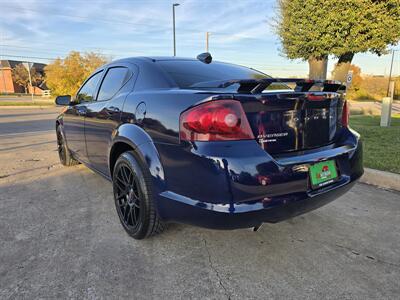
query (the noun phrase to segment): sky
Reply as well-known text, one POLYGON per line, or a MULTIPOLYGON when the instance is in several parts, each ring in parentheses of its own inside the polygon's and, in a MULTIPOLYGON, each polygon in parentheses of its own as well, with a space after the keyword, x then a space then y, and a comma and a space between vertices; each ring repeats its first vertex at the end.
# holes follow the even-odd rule
MULTIPOLYGON (((308 73, 308 64, 300 60, 289 60, 281 53, 279 40, 275 34, 272 25, 276 10, 276 0, 174 0, 88 0, 84 1, 72 0, 0 0, 0 58, 4 59, 25 60, 48 63, 52 59, 66 56, 71 50, 99 52, 112 59, 135 56, 171 56, 173 52, 172 31, 172 2, 181 4, 176 8, 176 24, 177 56, 194 57, 205 51, 205 41, 206 31, 210 32, 209 49, 214 59, 249 66, 276 77, 286 77, 290 76, 305 77, 308 73)), ((378 56, 370 54, 356 54, 353 63, 359 66, 363 74, 389 75, 391 55, 378 56)), ((394 74, 400 74, 400 50, 395 55, 394 74)), ((335 60, 332 56, 329 61, 328 72, 332 70, 335 60)))

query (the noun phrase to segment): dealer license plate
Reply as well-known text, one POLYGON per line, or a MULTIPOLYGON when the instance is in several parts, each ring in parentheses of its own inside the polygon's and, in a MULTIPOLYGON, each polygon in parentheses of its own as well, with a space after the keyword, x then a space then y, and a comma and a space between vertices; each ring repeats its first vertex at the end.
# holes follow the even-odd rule
POLYGON ((310 175, 311 185, 313 189, 319 188, 330 184, 338 180, 338 175, 335 162, 334 160, 329 160, 327 161, 321 162, 311 165, 309 169, 310 175))

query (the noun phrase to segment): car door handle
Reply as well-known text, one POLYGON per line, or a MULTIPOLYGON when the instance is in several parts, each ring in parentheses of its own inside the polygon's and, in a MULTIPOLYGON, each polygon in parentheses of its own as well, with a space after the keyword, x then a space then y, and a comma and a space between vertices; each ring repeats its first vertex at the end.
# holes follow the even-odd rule
POLYGON ((119 113, 120 111, 121 110, 117 107, 111 106, 107 108, 106 109, 107 113, 110 114, 119 113))
POLYGON ((83 116, 85 116, 87 113, 87 108, 85 107, 78 107, 77 110, 78 115, 83 116))

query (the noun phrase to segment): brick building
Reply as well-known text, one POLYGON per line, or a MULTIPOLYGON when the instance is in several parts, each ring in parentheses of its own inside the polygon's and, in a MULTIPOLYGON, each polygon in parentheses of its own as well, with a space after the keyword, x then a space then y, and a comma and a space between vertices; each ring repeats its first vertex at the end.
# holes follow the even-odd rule
MULTIPOLYGON (((24 87, 17 84, 13 82, 12 75, 12 69, 17 65, 23 63, 22 61, 6 60, 0 60, 0 93, 25 93, 24 87)), ((39 86, 33 86, 34 94, 41 95, 43 92, 43 90, 48 90, 43 81, 39 86)), ((40 63, 33 63, 33 66, 37 72, 41 74, 44 78, 44 67, 47 65, 40 63)), ((29 94, 32 90, 32 87, 29 88, 29 94)))

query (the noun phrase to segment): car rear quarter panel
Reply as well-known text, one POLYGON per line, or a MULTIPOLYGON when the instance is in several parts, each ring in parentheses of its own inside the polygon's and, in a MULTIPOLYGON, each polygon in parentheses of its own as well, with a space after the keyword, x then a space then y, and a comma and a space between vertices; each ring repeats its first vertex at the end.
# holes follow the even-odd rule
POLYGON ((159 90, 148 92, 144 91, 131 93, 126 100, 124 105, 122 117, 123 123, 134 123, 145 131, 154 143, 159 155, 164 170, 167 189, 174 192, 191 198, 200 199, 213 203, 229 203, 232 198, 227 181, 228 177, 223 160, 218 158, 214 159, 195 154, 195 150, 190 144, 180 143, 179 136, 179 119, 181 112, 196 104, 209 99, 212 95, 208 93, 194 93, 191 91, 177 90, 174 89, 170 90, 159 90), (145 113, 137 114, 137 108, 141 103, 145 103, 145 113))

